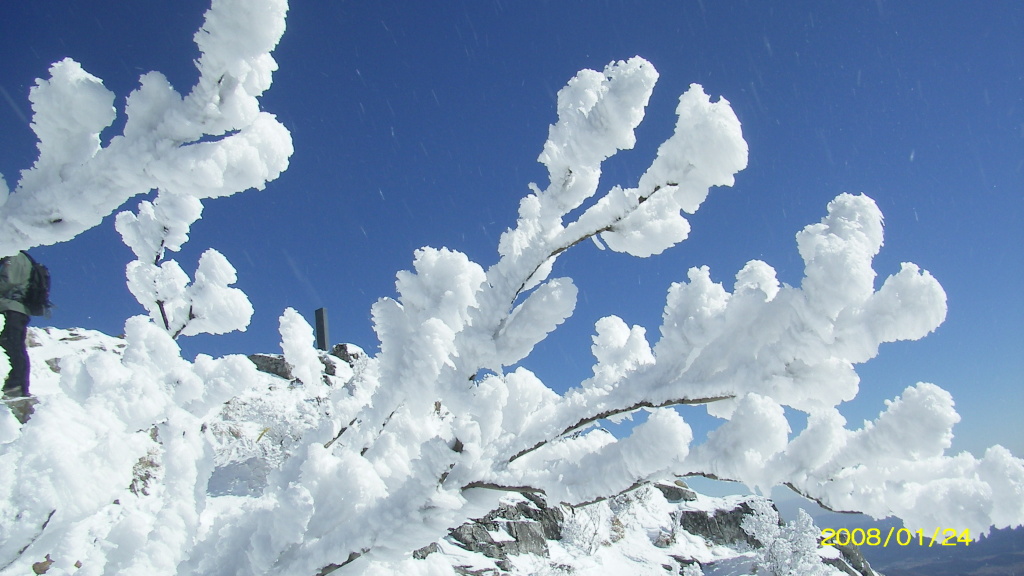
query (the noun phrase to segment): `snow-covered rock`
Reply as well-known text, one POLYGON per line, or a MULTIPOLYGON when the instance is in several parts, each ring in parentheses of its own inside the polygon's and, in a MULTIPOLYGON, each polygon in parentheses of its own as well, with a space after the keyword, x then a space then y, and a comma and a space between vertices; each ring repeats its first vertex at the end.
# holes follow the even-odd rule
MULTIPOLYGON (((530 575, 547 576, 628 574, 633 575, 707 575, 774 574, 758 563, 763 544, 743 528, 745 519, 752 517, 757 502, 772 507, 770 501, 754 495, 717 498, 696 494, 680 481, 675 484, 649 484, 607 500, 579 507, 551 506, 539 493, 509 494, 497 509, 481 518, 453 529, 445 539, 418 550, 414 555, 419 560, 435 555, 451 565, 457 573, 469 576, 499 576, 530 575), (666 496, 684 496, 670 500, 666 496)), ((854 546, 840 549, 822 548, 818 551, 820 574, 876 575, 854 546)))

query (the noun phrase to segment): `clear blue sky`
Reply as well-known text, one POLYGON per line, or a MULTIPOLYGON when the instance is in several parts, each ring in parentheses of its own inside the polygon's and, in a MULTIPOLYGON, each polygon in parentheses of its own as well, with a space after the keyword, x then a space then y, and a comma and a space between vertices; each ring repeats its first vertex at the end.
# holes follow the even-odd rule
MULTIPOLYGON (((262 104, 291 130, 296 148, 289 170, 266 189, 210 201, 178 260, 191 272, 202 250, 214 246, 232 261, 257 312, 247 333, 181 340, 185 354, 278 351, 277 318, 288 305, 308 316, 321 305, 329 309, 332 339, 376 349, 368 312, 376 298, 394 295, 394 273, 411 265, 413 249, 426 245, 458 249, 485 266, 494 262, 499 234, 514 223, 518 201, 545 173, 536 160, 555 115, 555 93, 577 70, 639 55, 649 59, 662 74, 635 149, 605 166, 607 184, 633 184, 673 126, 675 99, 693 81, 732 102, 750 147, 750 164, 731 189, 717 189, 694 218, 691 239, 661 256, 640 260, 579 245, 555 272, 572 276, 581 290, 576 316, 527 363, 558 390, 589 375, 593 321, 613 312, 656 333, 667 285, 685 278, 687 267, 706 264, 730 290, 734 273, 750 258, 765 259, 790 284, 799 284, 802 269, 793 234, 822 217, 827 202, 840 192, 863 192, 875 198, 886 217, 886 244, 875 265, 882 279, 910 260, 933 272, 949 294, 949 318, 924 341, 883 346, 880 357, 861 368, 862 395, 842 410, 854 424, 878 414, 883 401, 922 379, 951 390, 963 417, 955 447, 976 451, 997 441, 1024 457, 1024 140, 1024 4, 1012 0, 977 3, 951 1, 759 2, 565 0, 554 2, 295 2, 275 57, 281 66, 262 104)), ((12 187, 35 157, 27 90, 53 61, 72 56, 117 94, 119 109, 143 72, 159 69, 183 93, 195 82, 193 35, 207 5, 199 0, 156 0, 145 2, 51 0, 7 3, 0 10, 0 169, 12 187)), ((123 271, 131 256, 108 220, 68 244, 33 250, 53 270, 56 314, 36 325, 81 326, 119 334, 125 318, 142 311, 125 287, 123 271)))

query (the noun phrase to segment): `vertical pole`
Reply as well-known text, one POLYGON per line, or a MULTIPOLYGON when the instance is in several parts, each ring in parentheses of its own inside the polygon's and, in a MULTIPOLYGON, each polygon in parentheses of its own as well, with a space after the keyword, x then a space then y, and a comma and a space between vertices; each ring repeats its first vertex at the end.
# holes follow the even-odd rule
POLYGON ((318 308, 315 312, 316 345, 318 349, 327 351, 329 346, 328 325, 326 308, 318 308))

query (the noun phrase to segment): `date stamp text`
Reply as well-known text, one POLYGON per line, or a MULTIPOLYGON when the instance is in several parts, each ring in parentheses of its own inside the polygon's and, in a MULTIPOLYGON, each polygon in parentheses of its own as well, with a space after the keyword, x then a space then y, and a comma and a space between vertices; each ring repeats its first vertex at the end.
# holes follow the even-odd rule
POLYGON ((890 527, 887 532, 877 528, 871 528, 867 529, 859 528, 850 529, 844 528, 835 529, 827 528, 822 529, 821 546, 845 546, 849 545, 864 546, 919 546, 923 547, 942 546, 967 546, 972 542, 969 529, 957 530, 950 528, 937 528, 930 534, 922 530, 912 531, 906 528, 900 528, 890 527))

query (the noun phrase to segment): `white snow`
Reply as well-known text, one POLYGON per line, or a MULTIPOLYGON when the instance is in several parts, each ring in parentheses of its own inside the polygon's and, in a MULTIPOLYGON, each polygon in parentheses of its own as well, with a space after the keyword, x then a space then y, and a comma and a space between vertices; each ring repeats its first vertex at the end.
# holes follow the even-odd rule
POLYGON ((291 308, 287 308, 280 318, 281 345, 285 359, 290 367, 293 375, 301 381, 309 391, 311 397, 323 396, 323 372, 324 368, 314 347, 314 334, 312 326, 295 310, 291 308))
MULTIPOLYGON (((708 267, 695 267, 668 288, 661 325, 656 332, 607 316, 595 325, 593 376, 560 395, 518 363, 575 311, 577 291, 570 278, 548 278, 555 262, 588 237, 640 258, 659 253, 687 238, 689 221, 713 187, 730 185, 748 158, 739 123, 728 102, 692 85, 679 99, 677 126, 635 188, 600 189, 602 161, 630 147, 659 74, 640 57, 579 73, 558 93, 557 116, 539 158, 550 174, 547 189, 532 184, 514 226, 500 238, 497 263, 486 269, 455 249, 417 249, 411 270, 398 272, 395 298, 381 297, 371 310, 381 352, 325 378, 309 324, 291 309, 280 320, 281 350, 303 388, 282 393, 282 380, 258 372, 244 356, 183 358, 175 337, 246 329, 253 311, 228 260, 210 248, 191 277, 167 252, 178 252, 206 199, 264 186, 286 168, 292 149, 288 131, 258 104, 277 66, 270 54, 284 30, 285 0, 214 0, 197 38, 200 80, 188 95, 178 95, 160 73, 148 73, 127 100, 125 132, 102 147, 97 134, 114 121, 113 94, 71 59, 57 63, 31 93, 40 157, 0 205, 0 253, 72 239, 137 194, 157 190, 156 198, 117 216, 117 229, 138 258, 127 269, 127 286, 149 314, 127 319, 123 341, 82 332, 33 331, 33 383, 41 404, 25 426, 0 408, 0 573, 23 574, 48 554, 54 574, 315 574, 343 563, 346 574, 448 574, 451 567, 436 559, 413 561, 409 553, 443 537, 449 529, 493 509, 506 491, 543 491, 552 502, 596 501, 650 480, 702 473, 764 489, 784 482, 832 507, 902 517, 910 529, 955 526, 975 533, 1024 523, 1024 462, 997 445, 981 457, 947 454, 957 416, 951 396, 934 384, 919 383, 889 402, 875 421, 850 430, 836 408, 859 393, 855 365, 875 356, 884 342, 922 338, 945 320, 947 295, 933 276, 909 262, 875 289, 873 259, 883 244, 882 214, 870 197, 843 193, 830 203, 823 218, 795 236, 806 274, 799 286, 781 285, 769 263, 753 260, 741 268, 730 291, 708 267), (701 404, 723 423, 700 445, 674 405, 701 404), (602 419, 626 418, 640 409, 651 414, 624 439, 595 428, 602 419), (809 425, 793 439, 785 408, 806 413, 809 425)), ((637 572, 666 553, 650 548, 651 532, 666 509, 651 500, 627 514, 586 513, 561 554, 578 559, 580 573, 637 572), (583 534, 592 527, 629 550, 617 555, 583 534)), ((774 535, 780 542, 805 542, 808 528, 803 523, 774 535)))

